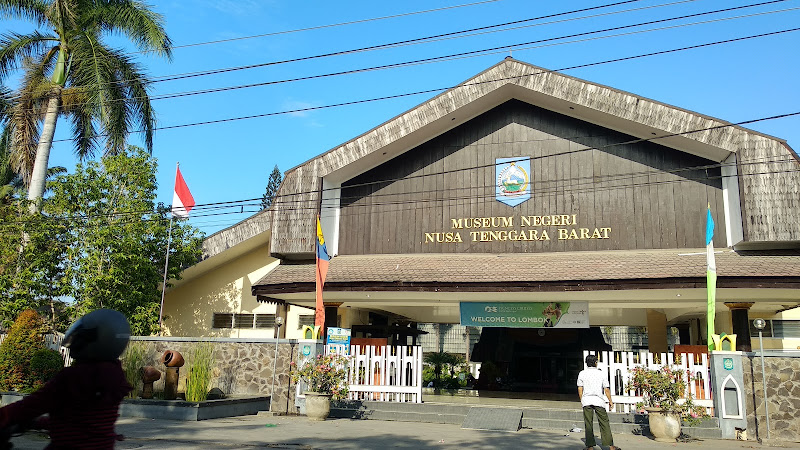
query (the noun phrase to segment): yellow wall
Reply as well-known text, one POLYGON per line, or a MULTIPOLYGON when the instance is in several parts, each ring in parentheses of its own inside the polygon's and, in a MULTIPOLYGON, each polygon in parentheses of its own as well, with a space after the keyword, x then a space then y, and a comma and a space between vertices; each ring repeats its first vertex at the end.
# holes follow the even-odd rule
POLYGON ((274 332, 270 329, 211 329, 213 313, 252 313, 275 314, 275 305, 259 303, 251 293, 251 286, 280 263, 269 255, 269 246, 266 244, 197 276, 171 289, 165 294, 164 313, 167 317, 164 322, 167 335, 200 337, 205 336, 234 337, 272 337, 274 332))

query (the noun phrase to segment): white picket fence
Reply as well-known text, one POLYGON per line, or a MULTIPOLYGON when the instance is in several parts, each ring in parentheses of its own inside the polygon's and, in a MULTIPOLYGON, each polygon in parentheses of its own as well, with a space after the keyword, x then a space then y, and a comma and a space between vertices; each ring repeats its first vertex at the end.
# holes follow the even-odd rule
POLYGON ((64 338, 64 334, 56 332, 57 333, 48 334, 44 335, 44 342, 47 347, 60 353, 64 361, 64 366, 67 367, 72 364, 72 359, 70 356, 70 349, 62 346, 62 343, 64 338))
POLYGON ((421 346, 365 346, 353 345, 351 349, 351 353, 349 365, 349 391, 348 398, 352 400, 361 400, 422 403, 422 375, 423 367, 421 346))
POLYGON ((646 351, 630 352, 606 352, 583 351, 584 359, 588 354, 596 354, 598 358, 598 367, 607 369, 607 374, 612 393, 612 400, 615 404, 614 412, 622 412, 626 413, 635 411, 635 403, 643 401, 643 397, 632 390, 627 389, 632 377, 631 370, 635 367, 644 367, 657 370, 667 366, 685 371, 687 385, 696 405, 704 407, 709 414, 713 414, 713 403, 710 382, 709 360, 707 354, 680 354, 677 361, 674 353, 664 353, 654 354, 646 351), (689 380, 690 375, 694 380, 689 380))
MULTIPOLYGON (((45 346, 53 350, 59 351, 63 358, 65 367, 70 366, 72 362, 72 359, 69 355, 69 349, 62 346, 61 345, 64 335, 61 333, 55 333, 53 334, 45 334, 43 338, 45 346)), ((8 334, 0 334, 0 345, 6 338, 8 334)))

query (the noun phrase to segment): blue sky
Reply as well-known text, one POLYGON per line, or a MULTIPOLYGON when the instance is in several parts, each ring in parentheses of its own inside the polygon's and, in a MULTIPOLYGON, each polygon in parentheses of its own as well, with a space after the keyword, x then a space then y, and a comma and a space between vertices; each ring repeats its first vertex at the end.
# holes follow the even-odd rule
MULTIPOLYGON (((547 2, 526 0, 377 2, 373 1, 319 2, 235 0, 158 1, 152 7, 164 16, 167 30, 176 47, 172 63, 141 55, 139 60, 153 80, 152 97, 160 128, 301 109, 449 87, 473 76, 509 56, 550 70, 795 28, 800 22, 800 0, 789 0, 751 8, 584 36, 579 43, 578 38, 549 40, 550 46, 523 43, 756 3, 756 1, 706 0, 681 1, 645 0, 603 9, 519 24, 516 29, 403 46, 168 81, 157 81, 170 76, 301 58, 477 28, 612 3, 584 1, 547 2), (166 99, 159 96, 334 73, 493 48, 505 46, 505 50, 433 63, 166 99), (290 33, 275 33, 395 15, 399 17, 290 33), (230 40, 214 44, 185 46, 219 40, 230 40), (633 34, 629 33, 665 27, 673 28, 633 34), (438 11, 411 13, 449 7, 438 11), (622 33, 626 35, 596 39, 622 33)), ((357 136, 432 97, 437 92, 388 100, 156 131, 154 153, 160 163, 158 200, 171 204, 176 161, 198 204, 260 198, 275 164, 282 172, 357 136)), ((800 30, 761 38, 571 70, 564 73, 731 122, 736 122, 800 111, 800 88, 797 81, 800 30)), ((785 139, 796 151, 800 146, 800 116, 749 124, 748 128, 785 139)), ((209 234, 247 218, 257 208, 236 206, 215 216, 193 217, 190 222, 209 234)), ((55 143, 50 162, 72 170, 76 162, 69 141, 55 143)), ((4 21, 0 31, 31 31, 30 24, 4 21)), ((60 122, 56 139, 67 137, 68 125, 60 122)), ((125 41, 113 37, 111 44, 134 51, 125 41)), ((134 134, 130 143, 139 144, 140 138, 134 134)))

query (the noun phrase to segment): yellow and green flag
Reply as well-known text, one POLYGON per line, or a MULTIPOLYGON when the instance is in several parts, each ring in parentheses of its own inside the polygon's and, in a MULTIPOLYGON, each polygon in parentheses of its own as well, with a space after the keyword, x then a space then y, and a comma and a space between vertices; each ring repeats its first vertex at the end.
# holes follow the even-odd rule
POLYGON ((709 351, 714 350, 714 345, 712 337, 714 333, 715 311, 715 294, 717 277, 713 242, 714 228, 714 223, 709 205, 707 212, 706 234, 707 254, 707 327, 708 345, 709 351))

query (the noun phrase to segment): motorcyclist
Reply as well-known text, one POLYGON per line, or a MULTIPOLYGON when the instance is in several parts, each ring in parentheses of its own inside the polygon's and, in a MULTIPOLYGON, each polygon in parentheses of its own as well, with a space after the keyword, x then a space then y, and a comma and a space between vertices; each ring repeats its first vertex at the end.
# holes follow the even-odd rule
POLYGON ((69 348, 74 364, 63 369, 40 389, 18 401, 0 409, 0 430, 16 425, 28 425, 41 415, 48 413, 50 418, 40 418, 37 422, 38 427, 49 429, 51 442, 46 449, 112 449, 117 438, 114 425, 119 415, 119 405, 124 397, 132 388, 126 380, 119 358, 128 343, 130 335, 130 326, 124 315, 114 310, 100 309, 89 313, 77 320, 66 332, 62 346, 69 348))

